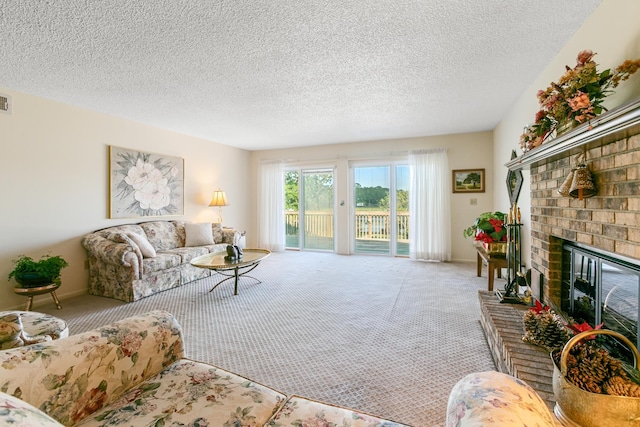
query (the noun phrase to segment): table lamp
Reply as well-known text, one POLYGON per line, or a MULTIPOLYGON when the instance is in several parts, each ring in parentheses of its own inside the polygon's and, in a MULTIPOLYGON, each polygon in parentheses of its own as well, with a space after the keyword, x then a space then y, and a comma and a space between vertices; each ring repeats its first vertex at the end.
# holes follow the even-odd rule
POLYGON ((221 224, 223 219, 221 211, 221 207, 229 205, 225 192, 219 189, 215 191, 214 192, 211 202, 209 206, 218 207, 219 211, 219 223, 221 224))

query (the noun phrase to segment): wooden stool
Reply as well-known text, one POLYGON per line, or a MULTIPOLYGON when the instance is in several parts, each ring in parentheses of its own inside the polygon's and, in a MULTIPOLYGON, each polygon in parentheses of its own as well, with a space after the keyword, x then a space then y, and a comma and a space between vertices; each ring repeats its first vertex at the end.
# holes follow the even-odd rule
POLYGON ((36 287, 30 288, 20 287, 18 286, 14 288, 14 292, 19 295, 23 295, 28 297, 26 311, 31 310, 34 296, 49 293, 51 293, 52 298, 58 309, 62 309, 60 302, 57 297, 55 292, 60 286, 60 284, 52 283, 47 285, 36 287))

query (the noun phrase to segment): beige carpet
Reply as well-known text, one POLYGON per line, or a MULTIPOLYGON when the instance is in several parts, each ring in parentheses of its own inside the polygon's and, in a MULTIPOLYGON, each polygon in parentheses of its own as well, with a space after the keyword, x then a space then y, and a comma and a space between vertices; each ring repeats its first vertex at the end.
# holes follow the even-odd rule
POLYGON ((449 389, 467 373, 495 369, 479 321, 478 289, 486 289, 488 279, 476 277, 475 263, 429 263, 400 258, 368 256, 347 256, 310 252, 287 252, 273 254, 251 273, 262 280, 261 285, 247 278, 241 280, 239 295, 233 296, 231 281, 208 293, 221 276, 215 276, 129 304, 102 297, 84 296, 62 301, 63 309, 58 311, 51 302, 34 308, 66 319, 73 334, 129 316, 155 309, 165 309, 174 314, 183 327, 187 354, 190 358, 214 364, 275 388, 287 394, 296 394, 365 411, 418 427, 443 426, 449 389))

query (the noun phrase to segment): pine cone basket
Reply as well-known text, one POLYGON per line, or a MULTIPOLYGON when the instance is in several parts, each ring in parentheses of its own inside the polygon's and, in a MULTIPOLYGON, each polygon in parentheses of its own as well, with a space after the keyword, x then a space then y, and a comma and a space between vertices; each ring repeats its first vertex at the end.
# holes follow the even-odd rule
POLYGON ((563 425, 580 425, 584 427, 614 426, 619 427, 637 427, 636 419, 640 419, 640 386, 629 378, 635 375, 640 354, 630 340, 618 333, 610 330, 591 330, 578 334, 569 340, 561 351, 551 352, 554 360, 553 389, 556 402, 554 413, 563 425), (631 349, 635 360, 634 368, 628 375, 624 365, 590 339, 594 335, 611 335, 631 349))

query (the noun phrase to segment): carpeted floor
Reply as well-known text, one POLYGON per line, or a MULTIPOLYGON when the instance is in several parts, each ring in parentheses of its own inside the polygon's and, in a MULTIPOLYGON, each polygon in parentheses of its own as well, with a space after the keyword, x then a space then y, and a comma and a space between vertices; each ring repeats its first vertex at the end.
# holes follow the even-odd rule
POLYGON ((443 426, 449 389, 467 373, 495 369, 479 321, 478 289, 486 289, 488 279, 476 277, 475 263, 429 263, 400 258, 330 254, 311 252, 274 253, 250 274, 264 281, 259 284, 249 278, 241 279, 239 296, 233 296, 231 280, 209 293, 209 289, 221 278, 217 275, 132 303, 93 296, 82 296, 62 301, 63 309, 58 311, 52 303, 36 306, 34 310, 49 313, 67 320, 72 334, 153 309, 165 309, 174 314, 183 328, 187 357, 216 365, 282 391, 361 410, 418 427, 443 426))

